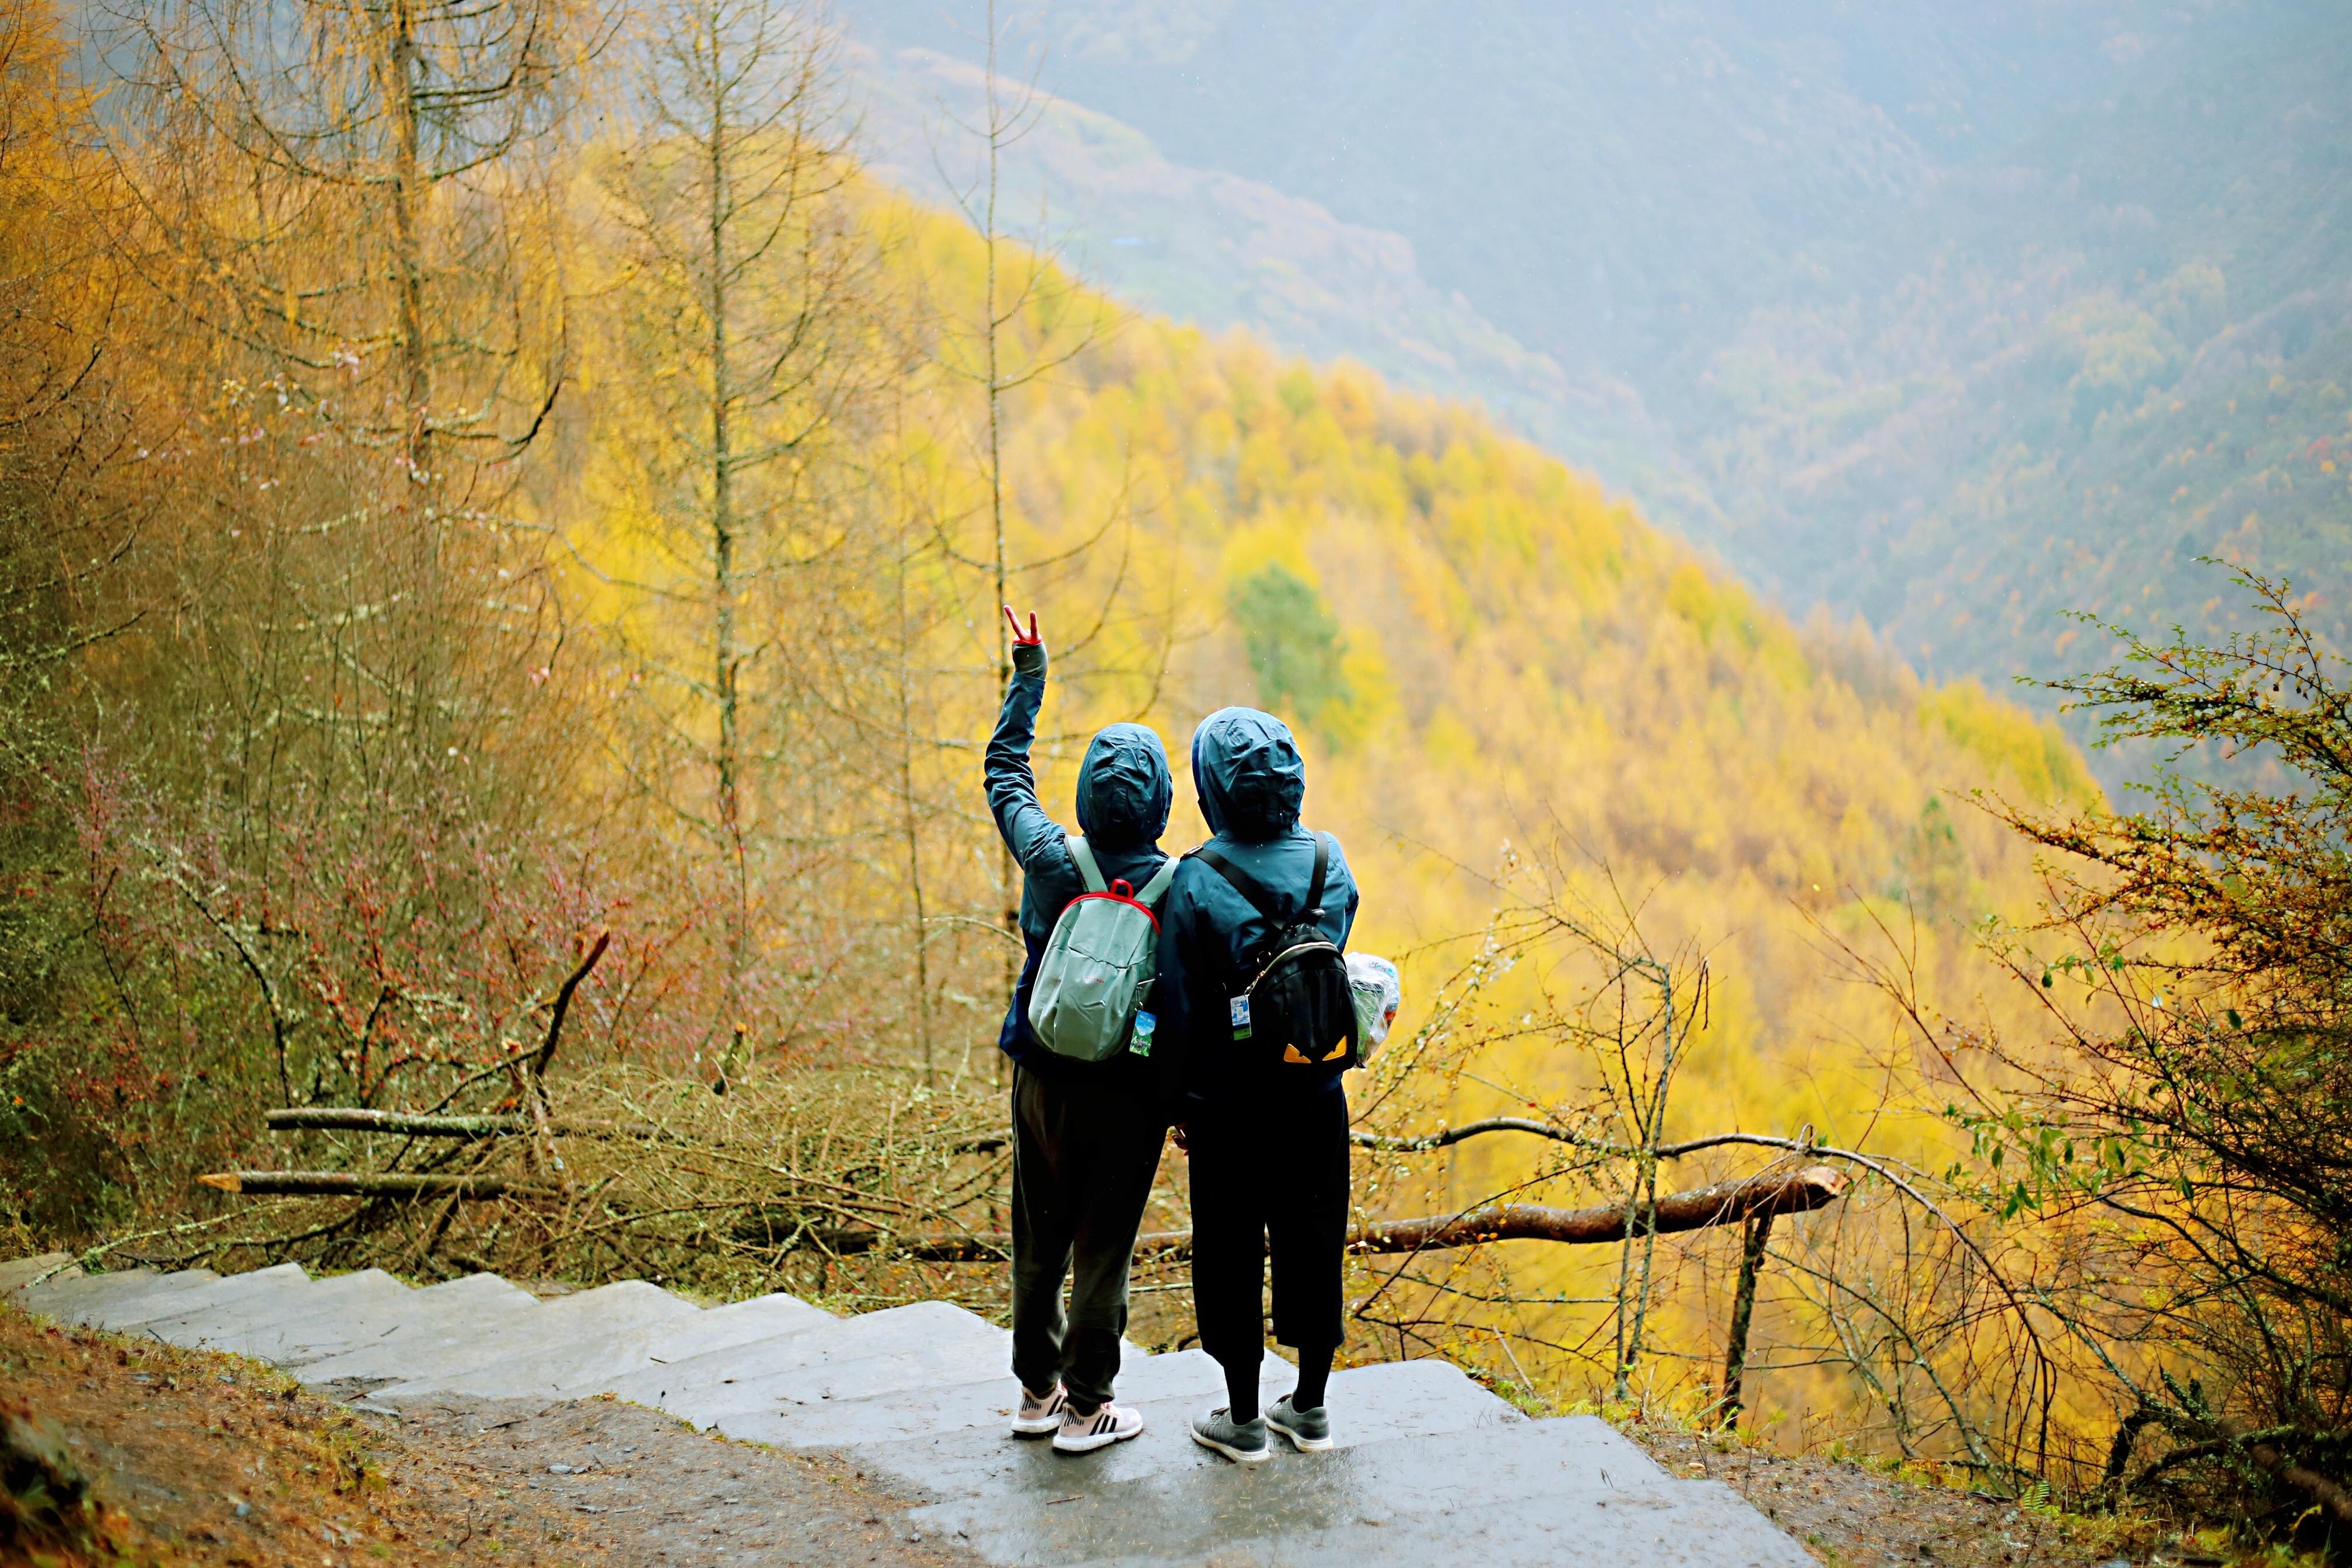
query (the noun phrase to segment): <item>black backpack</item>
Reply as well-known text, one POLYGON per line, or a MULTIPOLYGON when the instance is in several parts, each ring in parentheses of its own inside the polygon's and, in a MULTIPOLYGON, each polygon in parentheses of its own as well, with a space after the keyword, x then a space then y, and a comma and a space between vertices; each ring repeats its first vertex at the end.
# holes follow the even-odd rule
POLYGON ((1272 935, 1244 960, 1245 984, 1231 999, 1231 1036, 1243 1056, 1278 1072, 1360 1066, 1359 1026, 1343 954, 1319 927, 1330 849, 1329 836, 1318 833, 1312 881, 1298 911, 1287 915, 1261 883, 1205 844, 1194 853, 1255 908, 1271 928, 1272 935))

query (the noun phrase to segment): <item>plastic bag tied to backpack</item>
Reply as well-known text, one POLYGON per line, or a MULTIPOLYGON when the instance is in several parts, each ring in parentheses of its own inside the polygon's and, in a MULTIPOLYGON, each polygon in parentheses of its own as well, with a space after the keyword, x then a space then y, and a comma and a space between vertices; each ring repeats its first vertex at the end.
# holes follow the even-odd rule
POLYGON ((1401 977, 1395 965, 1384 957, 1360 952, 1347 954, 1346 966, 1357 1017, 1361 1057, 1368 1059, 1375 1047, 1384 1042, 1402 1003, 1401 977))

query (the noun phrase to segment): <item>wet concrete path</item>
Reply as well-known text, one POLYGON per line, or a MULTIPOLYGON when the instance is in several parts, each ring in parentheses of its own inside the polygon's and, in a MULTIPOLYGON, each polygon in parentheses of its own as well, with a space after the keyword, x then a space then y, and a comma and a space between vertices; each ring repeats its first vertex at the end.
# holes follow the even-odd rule
MULTIPOLYGON (((1726 1486, 1672 1478, 1603 1423, 1589 1417, 1531 1421, 1442 1361, 1389 1363, 1335 1373, 1328 1395, 1339 1447, 1243 1469, 1190 1442, 1186 1419, 1223 1399, 1222 1373, 1202 1352, 1128 1353, 1118 1396, 1146 1414, 1143 1436, 1093 1456, 1065 1457, 1004 1431, 1015 1399, 1006 1333, 961 1308, 935 1301, 840 1319, 783 1294, 708 1310, 637 1280, 542 1300, 491 1275, 415 1289, 376 1270, 315 1280, 291 1264, 227 1278, 139 1270, 26 1282, 63 1258, 0 1263, 0 1298, 57 1319, 266 1359, 340 1396, 391 1408, 453 1398, 561 1402, 611 1393, 733 1438, 790 1449, 825 1449, 928 1501, 912 1515, 924 1531, 1011 1568, 1352 1568, 1577 1564, 1707 1568, 1804 1568, 1811 1556, 1726 1486)), ((1268 1361, 1266 1397, 1287 1391, 1290 1367, 1268 1361)))

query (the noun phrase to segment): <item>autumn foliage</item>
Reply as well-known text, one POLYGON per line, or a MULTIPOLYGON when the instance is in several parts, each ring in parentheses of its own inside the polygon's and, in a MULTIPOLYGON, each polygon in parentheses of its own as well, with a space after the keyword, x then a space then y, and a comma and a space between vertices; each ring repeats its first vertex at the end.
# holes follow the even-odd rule
MULTIPOLYGON (((1965 996, 1986 984, 1976 933, 2032 918, 2042 888, 2016 824, 2112 821, 2059 731, 1971 685, 1922 682, 1853 627, 1791 624, 1601 489, 1469 410, 1125 311, 995 222, 915 207, 863 177, 817 28, 787 11, 695 0, 633 19, 539 0, 393 14, 301 7, 301 49, 230 0, 186 0, 112 41, 110 113, 95 115, 46 11, 14 0, 0 14, 0 1235, 159 1256, 651 1275, 727 1292, 787 1284, 856 1304, 949 1291, 988 1304, 995 1278, 893 1258, 880 1231, 1002 1229, 994 1035, 1007 990, 1009 879, 975 785, 1003 672, 999 599, 1039 608, 1055 655, 1039 772, 1056 804, 1096 724, 1140 718, 1171 740, 1226 701, 1260 701, 1292 719, 1310 756, 1309 816, 1343 836, 1367 896, 1356 942, 1403 964, 1409 1011, 1359 1099, 1381 1148, 1359 1168, 1370 1219, 1487 1202, 1619 1203, 1830 1151, 1864 1177, 1840 1213, 1783 1221, 1758 1313, 1744 1402, 2012 1479, 2066 1458, 2011 1393, 1973 1376, 1941 1396, 1905 1368, 1996 1365, 1832 1284, 1896 1257, 1927 1173, 1979 1157, 1982 1130, 1942 1115, 1958 1068, 1845 960, 1894 942, 1912 991, 1965 996), (561 1204, 248 1203, 194 1178, 289 1164, 456 1175, 494 1164, 561 1204), (508 1142, 262 1131, 277 1107, 338 1107, 510 1119, 508 1142), (1505 1112, 1546 1124, 1550 1143, 1412 1144, 1433 1126, 1505 1112)), ((1359 1278, 1360 1354, 1444 1351, 1541 1403, 1600 1393, 1714 1411, 1738 1229, 1590 1261, 1486 1254, 1359 1278)), ((1983 1207, 1943 1219, 1914 1304, 1988 1289, 1983 1207)), ((1972 1039, 2030 1038, 2039 999, 1994 989, 1972 1039)), ((2132 828, 2035 828, 2045 849, 2114 858, 2132 828)), ((1138 1319, 1172 1344, 1189 1331, 1170 1297, 1138 1319)), ((1172 1174, 1151 1225, 1183 1222, 1172 1174)), ((1202 830, 1183 799, 1171 841, 1202 830)))

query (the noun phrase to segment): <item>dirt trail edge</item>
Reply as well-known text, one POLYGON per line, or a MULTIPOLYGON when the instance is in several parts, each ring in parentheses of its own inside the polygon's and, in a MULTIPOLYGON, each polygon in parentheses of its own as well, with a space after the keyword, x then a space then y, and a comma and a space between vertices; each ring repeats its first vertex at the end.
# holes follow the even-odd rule
POLYGON ((69 1454, 109 1506, 113 1551, 60 1557, 62 1563, 127 1560, 161 1568, 356 1568, 368 1563, 649 1568, 721 1563, 746 1568, 921 1568, 976 1562, 954 1539, 925 1540, 905 1515, 911 1500, 829 1456, 785 1453, 698 1434, 666 1415, 607 1399, 548 1402, 441 1400, 404 1406, 399 1415, 347 1406, 303 1391, 286 1373, 239 1357, 173 1348, 155 1340, 47 1324, 0 1305, 0 1388, 10 1405, 61 1427, 69 1454))

